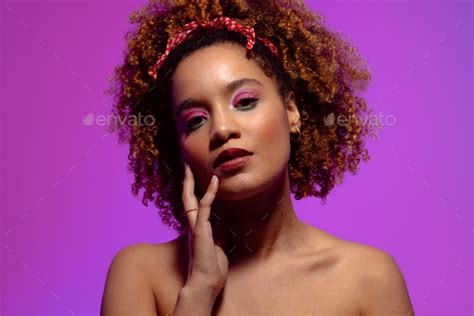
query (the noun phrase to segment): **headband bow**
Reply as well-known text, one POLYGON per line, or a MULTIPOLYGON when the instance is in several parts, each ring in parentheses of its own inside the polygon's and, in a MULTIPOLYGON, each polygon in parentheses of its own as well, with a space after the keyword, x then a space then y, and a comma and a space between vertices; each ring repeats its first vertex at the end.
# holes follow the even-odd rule
MULTIPOLYGON (((154 65, 150 66, 147 73, 156 80, 157 76, 157 71, 164 62, 171 50, 182 42, 187 39, 188 35, 198 27, 210 28, 213 27, 219 27, 223 26, 232 31, 236 31, 241 33, 248 38, 247 39, 246 49, 251 49, 255 43, 256 39, 255 30, 250 26, 240 25, 238 22, 227 17, 218 17, 208 22, 205 22, 201 20, 190 22, 179 28, 176 34, 168 39, 165 52, 154 65)), ((265 38, 257 37, 260 40, 279 58, 278 51, 275 45, 265 38)))

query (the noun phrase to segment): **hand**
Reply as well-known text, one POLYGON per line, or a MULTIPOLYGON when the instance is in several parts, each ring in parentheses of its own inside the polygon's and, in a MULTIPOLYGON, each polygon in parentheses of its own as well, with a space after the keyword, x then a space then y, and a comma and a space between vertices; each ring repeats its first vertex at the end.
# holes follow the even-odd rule
POLYGON ((188 275, 185 287, 197 290, 209 291, 212 297, 216 297, 224 286, 227 279, 228 267, 228 260, 222 248, 214 243, 211 224, 209 220, 211 209, 211 205, 218 189, 219 180, 217 176, 213 175, 207 191, 199 202, 194 193, 195 183, 193 174, 189 165, 185 162, 185 166, 182 197, 184 211, 192 210, 186 213, 189 228, 188 235, 188 252, 190 256, 188 267, 188 275))

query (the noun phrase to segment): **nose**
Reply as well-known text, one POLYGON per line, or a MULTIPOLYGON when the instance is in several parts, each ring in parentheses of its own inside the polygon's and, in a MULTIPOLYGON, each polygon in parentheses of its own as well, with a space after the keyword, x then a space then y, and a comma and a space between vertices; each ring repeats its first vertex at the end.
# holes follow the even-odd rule
POLYGON ((231 138, 240 138, 241 134, 239 124, 235 113, 231 110, 225 106, 221 107, 213 113, 212 120, 211 143, 211 147, 213 148, 217 147, 226 142, 231 138))

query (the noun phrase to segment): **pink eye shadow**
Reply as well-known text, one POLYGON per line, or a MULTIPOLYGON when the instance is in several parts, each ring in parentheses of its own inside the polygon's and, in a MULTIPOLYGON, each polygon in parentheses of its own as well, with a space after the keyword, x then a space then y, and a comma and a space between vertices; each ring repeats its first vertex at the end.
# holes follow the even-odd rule
POLYGON ((245 98, 256 98, 258 97, 258 93, 254 92, 244 91, 246 92, 241 92, 236 95, 233 100, 233 105, 234 105, 242 99, 245 98))
POLYGON ((201 113, 204 116, 206 116, 203 112, 199 111, 189 111, 191 112, 186 113, 183 118, 185 122, 187 122, 191 119, 195 117, 200 115, 201 113))

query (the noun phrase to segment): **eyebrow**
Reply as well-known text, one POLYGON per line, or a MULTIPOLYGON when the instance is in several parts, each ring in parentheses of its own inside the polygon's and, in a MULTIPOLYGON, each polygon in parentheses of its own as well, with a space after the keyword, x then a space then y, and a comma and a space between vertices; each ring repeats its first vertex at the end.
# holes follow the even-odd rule
MULTIPOLYGON (((261 82, 255 79, 247 78, 243 78, 230 82, 223 90, 223 94, 227 95, 231 93, 241 87, 245 85, 250 84, 258 85, 262 87, 263 85, 261 82)), ((196 106, 196 104, 200 104, 200 102, 195 100, 191 98, 187 98, 178 104, 176 112, 176 117, 180 114, 185 110, 192 107, 196 106)))

